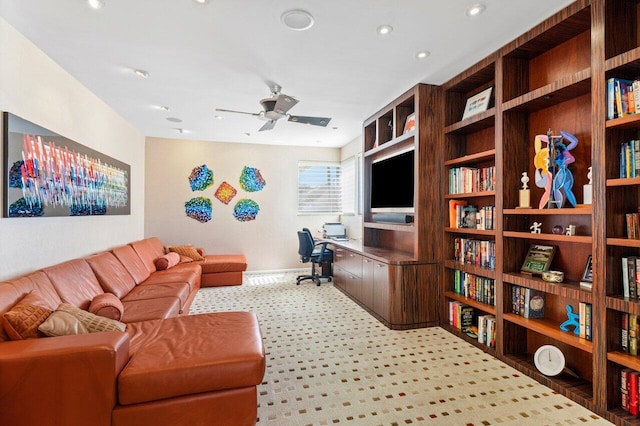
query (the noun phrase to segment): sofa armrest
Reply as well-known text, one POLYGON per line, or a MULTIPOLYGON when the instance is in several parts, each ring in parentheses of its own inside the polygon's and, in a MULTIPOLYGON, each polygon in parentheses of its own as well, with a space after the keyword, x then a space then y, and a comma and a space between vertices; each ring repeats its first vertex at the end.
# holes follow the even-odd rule
POLYGON ((117 378, 129 359, 129 335, 118 331, 5 342, 0 344, 0 409, 3 424, 22 425, 45 424, 84 425, 110 425, 112 411, 117 401, 117 378))

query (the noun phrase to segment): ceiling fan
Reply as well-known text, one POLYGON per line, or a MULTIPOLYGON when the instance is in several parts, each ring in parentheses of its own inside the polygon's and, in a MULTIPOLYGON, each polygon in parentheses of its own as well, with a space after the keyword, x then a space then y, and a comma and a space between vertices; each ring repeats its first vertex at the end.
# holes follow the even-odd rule
POLYGON ((326 127, 331 118, 323 117, 297 116, 288 114, 288 111, 299 102, 299 101, 290 96, 281 93, 281 86, 274 84, 271 88, 271 97, 259 100, 264 110, 258 113, 254 113, 216 108, 216 110, 222 112, 227 112, 245 114, 255 116, 266 122, 258 131, 264 131, 273 129, 277 121, 284 117, 288 117, 288 121, 311 125, 326 127))

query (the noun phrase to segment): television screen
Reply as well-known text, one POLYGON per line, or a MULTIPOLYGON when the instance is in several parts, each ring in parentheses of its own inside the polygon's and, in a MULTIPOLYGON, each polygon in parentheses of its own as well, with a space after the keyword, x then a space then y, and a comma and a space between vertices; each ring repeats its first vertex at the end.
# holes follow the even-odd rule
POLYGON ((414 213, 414 150, 410 150, 378 161, 374 161, 371 166, 371 212, 389 212, 410 213, 414 213))

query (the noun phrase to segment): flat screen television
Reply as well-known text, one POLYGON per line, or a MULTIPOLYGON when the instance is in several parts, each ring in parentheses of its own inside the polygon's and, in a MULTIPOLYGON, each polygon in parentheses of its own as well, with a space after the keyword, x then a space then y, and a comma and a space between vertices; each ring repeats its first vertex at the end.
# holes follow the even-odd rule
POLYGON ((373 161, 371 165, 371 211, 374 213, 414 213, 414 149, 396 154, 392 156, 373 161))

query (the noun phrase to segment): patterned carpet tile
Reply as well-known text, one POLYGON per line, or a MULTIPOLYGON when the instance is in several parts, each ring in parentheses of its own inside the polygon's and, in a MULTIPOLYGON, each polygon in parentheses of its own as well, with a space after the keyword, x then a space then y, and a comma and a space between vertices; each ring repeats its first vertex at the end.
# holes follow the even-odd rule
POLYGON ((570 400, 556 393, 439 327, 402 331, 389 330, 329 283, 317 287, 310 282, 295 286, 295 272, 266 274, 248 273, 242 286, 200 289, 190 313, 243 310, 256 312, 260 321, 267 355, 267 365, 264 381, 258 388, 258 425, 400 425, 421 424, 446 425, 604 425, 610 423, 570 400))

